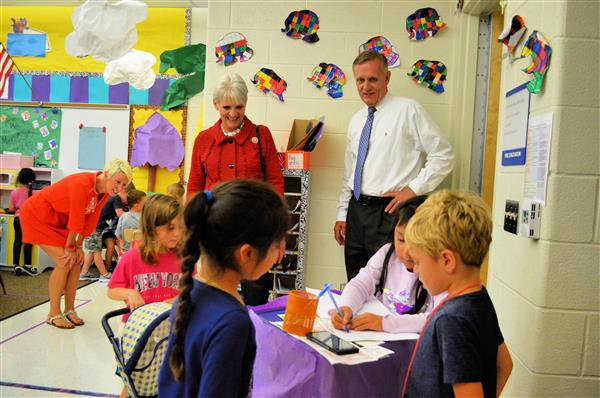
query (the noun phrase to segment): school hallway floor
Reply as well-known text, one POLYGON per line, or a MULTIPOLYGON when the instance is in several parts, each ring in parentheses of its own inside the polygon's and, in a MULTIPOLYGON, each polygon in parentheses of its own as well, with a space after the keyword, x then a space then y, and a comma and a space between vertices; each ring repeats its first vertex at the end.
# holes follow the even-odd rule
MULTIPOLYGON (((69 330, 62 330, 46 324, 45 320, 49 310, 49 303, 45 303, 0 322, 0 397, 69 397, 73 396, 118 397, 122 387, 121 381, 115 374, 116 364, 112 348, 101 325, 101 317, 108 312, 121 307, 121 303, 108 299, 106 295, 107 284, 95 282, 81 288, 77 292, 76 311, 87 322, 84 326, 69 330)), ((120 316, 111 320, 111 326, 116 334, 120 323, 120 316)))

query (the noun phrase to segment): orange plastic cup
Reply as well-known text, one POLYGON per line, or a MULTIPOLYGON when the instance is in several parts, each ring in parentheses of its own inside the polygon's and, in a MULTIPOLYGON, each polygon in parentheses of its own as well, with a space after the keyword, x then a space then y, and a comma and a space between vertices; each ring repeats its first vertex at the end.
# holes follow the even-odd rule
POLYGON ((305 291, 293 290, 289 292, 287 305, 283 325, 283 330, 292 334, 303 336, 312 331, 318 305, 318 301, 315 295, 305 291))

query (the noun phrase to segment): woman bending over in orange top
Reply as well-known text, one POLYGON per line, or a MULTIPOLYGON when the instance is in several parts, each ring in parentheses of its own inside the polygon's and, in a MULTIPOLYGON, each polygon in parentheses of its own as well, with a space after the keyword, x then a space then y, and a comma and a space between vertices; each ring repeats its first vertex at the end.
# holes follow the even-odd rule
POLYGON ((50 325, 64 329, 71 329, 75 326, 80 326, 85 323, 74 310, 75 297, 83 255, 82 246, 83 239, 95 229, 103 206, 109 196, 116 196, 131 180, 131 169, 126 161, 115 159, 106 164, 104 171, 93 173, 87 172, 74 174, 66 177, 26 200, 21 209, 20 216, 24 242, 38 245, 52 258, 56 265, 49 279, 50 312, 46 322, 50 325), (65 312, 61 311, 61 296, 65 294, 65 312))

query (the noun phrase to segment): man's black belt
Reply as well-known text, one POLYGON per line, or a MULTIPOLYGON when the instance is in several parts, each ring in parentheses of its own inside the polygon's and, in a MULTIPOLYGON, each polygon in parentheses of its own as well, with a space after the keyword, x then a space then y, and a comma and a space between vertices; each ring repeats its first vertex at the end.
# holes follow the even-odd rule
POLYGON ((386 205, 394 198, 391 196, 383 196, 385 197, 373 196, 363 195, 361 194, 358 199, 357 202, 361 204, 362 205, 386 205))

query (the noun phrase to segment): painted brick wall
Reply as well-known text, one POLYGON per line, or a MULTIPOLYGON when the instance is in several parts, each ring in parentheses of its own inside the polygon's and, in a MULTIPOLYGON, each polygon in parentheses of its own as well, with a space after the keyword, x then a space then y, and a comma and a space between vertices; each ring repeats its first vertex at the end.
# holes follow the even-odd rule
POLYGON ((454 13, 455 3, 446 1, 432 1, 426 5, 436 8, 448 27, 434 38, 418 43, 410 42, 404 26, 406 17, 425 4, 418 1, 282 1, 258 2, 209 0, 207 41, 208 53, 204 107, 205 111, 204 126, 212 125, 218 117, 212 105, 212 91, 216 82, 224 72, 236 72, 248 80, 249 87, 248 117, 254 122, 267 125, 273 133, 278 146, 285 145, 294 118, 307 119, 326 115, 326 124, 324 136, 311 156, 312 186, 310 206, 306 280, 308 286, 318 286, 328 281, 338 284, 345 281, 343 251, 333 239, 337 200, 342 178, 347 125, 352 115, 363 106, 357 94, 352 75, 351 64, 357 53, 359 45, 375 35, 382 34, 392 41, 401 58, 401 67, 392 70, 390 90, 393 94, 413 98, 422 103, 445 132, 456 149, 458 162, 454 173, 444 185, 467 189, 470 164, 471 140, 478 18, 454 13), (242 32, 256 53, 250 61, 227 67, 215 64, 213 54, 215 42, 228 32, 242 32), (448 67, 448 79, 445 85, 446 93, 440 95, 416 84, 406 75, 413 63, 420 58, 441 60, 448 67), (280 31, 290 11, 308 9, 315 11, 320 18, 319 43, 311 44, 288 38, 280 31), (329 98, 323 90, 316 89, 306 79, 320 62, 334 63, 343 69, 348 78, 343 98, 336 100, 329 98), (267 67, 275 71, 287 81, 288 86, 283 104, 270 94, 266 96, 252 85, 249 80, 261 67, 267 67))
MULTIPOLYGON (((546 207, 542 215, 541 240, 535 241, 512 235, 502 230, 504 204, 507 199, 521 200, 523 195, 524 167, 503 167, 497 163, 494 198, 494 239, 490 255, 489 289, 495 304, 506 341, 512 353, 515 366, 505 392, 505 396, 583 396, 596 397, 600 395, 599 306, 600 259, 599 130, 599 85, 600 34, 597 20, 600 13, 598 1, 509 1, 505 10, 505 26, 516 13, 524 18, 528 27, 527 35, 537 28, 550 39, 553 53, 542 95, 531 95, 531 115, 553 112, 554 118, 546 207)), ((529 59, 511 63, 505 58, 502 68, 502 94, 530 78, 520 70, 528 65, 529 59)), ((496 158, 500 159, 501 137, 496 158)))

